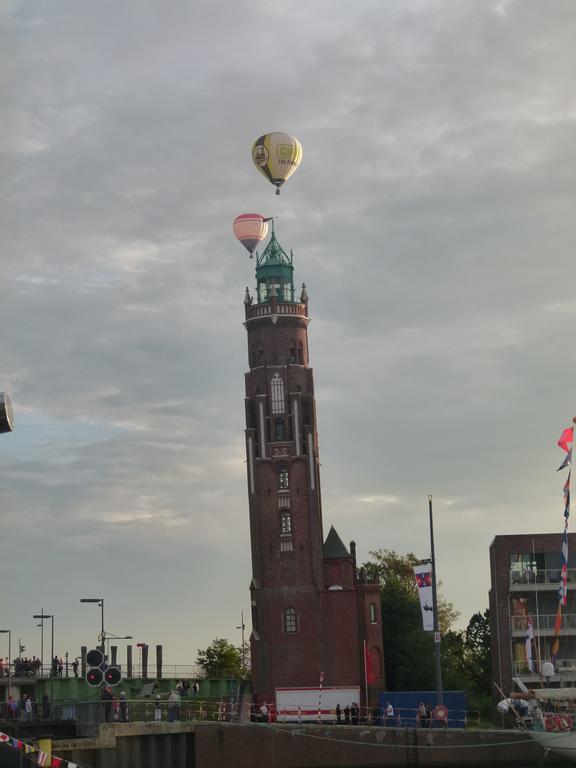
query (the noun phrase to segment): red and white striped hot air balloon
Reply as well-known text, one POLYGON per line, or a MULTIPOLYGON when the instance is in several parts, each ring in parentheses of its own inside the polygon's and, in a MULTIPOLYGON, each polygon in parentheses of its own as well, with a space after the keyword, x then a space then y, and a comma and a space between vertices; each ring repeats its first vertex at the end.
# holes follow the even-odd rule
POLYGON ((252 259, 253 252, 258 245, 265 239, 268 231, 268 223, 269 219, 257 214, 243 214, 236 217, 233 223, 233 230, 236 237, 249 252, 252 259))

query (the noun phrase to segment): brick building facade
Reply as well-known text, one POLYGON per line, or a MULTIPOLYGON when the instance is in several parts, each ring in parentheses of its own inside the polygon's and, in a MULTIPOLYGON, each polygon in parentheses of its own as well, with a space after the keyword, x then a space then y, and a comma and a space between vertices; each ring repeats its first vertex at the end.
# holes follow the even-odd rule
MULTIPOLYGON (((576 557, 569 553, 567 605, 562 608, 559 652, 554 660, 552 654, 560 582, 562 533, 551 534, 529 534, 496 536, 490 548, 491 589, 489 595, 491 630, 493 681, 507 694, 513 689, 513 676, 518 676, 529 688, 541 683, 540 671, 545 662, 554 662, 554 674, 549 677, 548 685, 576 686, 576 557), (530 620, 533 628, 534 640, 531 647, 532 671, 530 670, 526 652, 526 640, 530 620)), ((576 554, 576 534, 569 534, 569 552, 576 554)))
POLYGON ((245 376, 246 438, 247 472, 252 560, 251 604, 252 608, 251 652, 253 688, 257 701, 273 700, 276 687, 317 687, 322 673, 325 686, 364 686, 364 642, 376 677, 370 688, 373 694, 384 686, 381 611, 379 585, 363 583, 357 570, 354 543, 347 549, 333 527, 324 541, 322 521, 320 478, 313 373, 309 365, 308 330, 308 298, 304 284, 299 298, 295 298, 292 260, 280 246, 273 231, 268 247, 257 259, 255 299, 246 288, 245 305, 245 326, 247 330, 249 369, 245 376))

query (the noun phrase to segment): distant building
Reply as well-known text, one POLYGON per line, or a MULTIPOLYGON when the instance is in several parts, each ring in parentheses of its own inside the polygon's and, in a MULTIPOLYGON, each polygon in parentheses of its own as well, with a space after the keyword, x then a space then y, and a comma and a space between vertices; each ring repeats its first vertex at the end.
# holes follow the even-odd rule
POLYGON ((551 534, 497 535, 490 548, 491 587, 489 597, 492 645, 493 681, 507 694, 513 689, 512 677, 517 676, 529 687, 540 684, 542 666, 548 661, 556 665, 547 685, 576 686, 576 534, 569 534, 568 582, 567 603, 562 609, 559 650, 556 659, 551 656, 555 635, 555 624, 559 600, 558 593, 560 584, 562 533, 551 534), (530 622, 534 638, 530 645, 531 654, 526 651, 530 622))
POLYGON ((245 317, 248 344, 249 372, 245 375, 246 401, 246 454, 252 560, 252 624, 251 643, 253 688, 258 701, 273 700, 276 687, 317 687, 323 672, 323 686, 364 686, 364 641, 376 679, 370 687, 373 697, 384 685, 380 586, 365 583, 357 569, 354 543, 347 550, 333 526, 324 540, 322 520, 319 461, 313 374, 309 364, 308 327, 308 298, 304 284, 299 297, 295 298, 292 258, 285 253, 273 232, 268 246, 257 259, 255 299, 246 288, 245 317))

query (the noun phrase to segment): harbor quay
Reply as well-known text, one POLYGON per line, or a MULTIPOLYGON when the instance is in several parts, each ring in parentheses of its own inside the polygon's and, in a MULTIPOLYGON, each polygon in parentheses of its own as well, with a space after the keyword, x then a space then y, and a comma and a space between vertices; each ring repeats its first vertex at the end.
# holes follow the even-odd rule
MULTIPOLYGON (((100 724, 95 735, 89 738, 69 737, 59 739, 53 746, 63 760, 96 768, 253 768, 260 766, 271 768, 322 768, 394 766, 401 768, 464 766, 478 768, 489 765, 495 768, 530 768, 542 764, 544 750, 525 733, 515 730, 476 730, 446 729, 429 732, 422 729, 349 726, 206 722, 133 722, 127 723, 100 724)), ((12 755, 7 747, 0 749, 0 764, 5 768, 19 765, 18 754, 12 755)), ((551 753, 546 756, 546 767, 567 765, 551 753)))

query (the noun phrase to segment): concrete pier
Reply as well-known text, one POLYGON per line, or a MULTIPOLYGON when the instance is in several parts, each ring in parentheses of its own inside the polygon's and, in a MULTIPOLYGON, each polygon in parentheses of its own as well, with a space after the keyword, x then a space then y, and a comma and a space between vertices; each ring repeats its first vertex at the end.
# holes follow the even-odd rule
MULTIPOLYGON (((68 760, 103 768, 338 768, 352 765, 373 768, 380 766, 399 768, 442 768, 446 766, 473 768, 488 766, 492 768, 527 768, 540 765, 544 750, 524 732, 499 730, 476 731, 455 729, 437 730, 341 726, 211 723, 136 723, 101 724, 97 738, 56 740, 53 753, 68 760)), ((567 765, 561 758, 557 759, 550 753, 546 759, 546 766, 567 765)))

